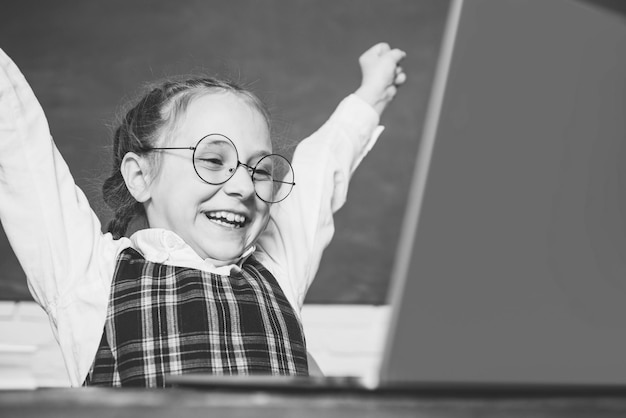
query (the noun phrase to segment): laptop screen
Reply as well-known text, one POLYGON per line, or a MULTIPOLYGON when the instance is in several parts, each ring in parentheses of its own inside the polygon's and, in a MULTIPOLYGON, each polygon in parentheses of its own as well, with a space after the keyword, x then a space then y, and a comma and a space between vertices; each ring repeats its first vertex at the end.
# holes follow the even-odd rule
POLYGON ((393 278, 391 325, 381 373, 382 382, 440 382, 594 384, 626 383, 626 135, 626 25, 624 16, 583 1, 453 0, 418 159, 393 278))

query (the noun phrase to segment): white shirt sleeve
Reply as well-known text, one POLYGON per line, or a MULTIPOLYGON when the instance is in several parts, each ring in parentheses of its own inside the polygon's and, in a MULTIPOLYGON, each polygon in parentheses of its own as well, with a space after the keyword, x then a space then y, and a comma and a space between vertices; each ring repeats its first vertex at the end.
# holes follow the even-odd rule
POLYGON ((323 251, 329 243, 334 233, 333 215, 345 202, 350 179, 355 169, 374 144, 382 130, 378 125, 379 117, 375 110, 356 95, 351 95, 342 101, 331 117, 319 130, 299 144, 294 155, 293 162, 296 183, 291 194, 283 201, 272 206, 269 226, 258 241, 259 259, 274 275, 297 312, 302 307, 306 293, 317 272, 323 251))
POLYGON ((4 52, 0 49, 0 218, 7 236, 27 277, 29 288, 34 298, 48 314, 53 330, 61 348, 72 384, 80 386, 93 360, 103 329, 116 255, 128 243, 122 240, 114 241, 109 234, 103 235, 99 221, 81 190, 76 186, 68 168, 52 140, 44 113, 30 87, 17 67, 4 52))

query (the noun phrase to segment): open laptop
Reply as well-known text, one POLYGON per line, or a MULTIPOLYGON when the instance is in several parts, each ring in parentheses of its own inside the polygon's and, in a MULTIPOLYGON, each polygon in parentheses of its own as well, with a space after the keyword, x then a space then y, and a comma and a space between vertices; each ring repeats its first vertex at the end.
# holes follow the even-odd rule
POLYGON ((591 2, 571 0, 452 0, 394 269, 390 294, 391 317, 379 375, 374 381, 362 382, 352 378, 307 379, 192 375, 172 376, 167 381, 178 386, 341 389, 359 387, 369 390, 403 389, 430 390, 449 389, 526 390, 560 388, 570 393, 626 389, 626 53, 626 18, 591 2))

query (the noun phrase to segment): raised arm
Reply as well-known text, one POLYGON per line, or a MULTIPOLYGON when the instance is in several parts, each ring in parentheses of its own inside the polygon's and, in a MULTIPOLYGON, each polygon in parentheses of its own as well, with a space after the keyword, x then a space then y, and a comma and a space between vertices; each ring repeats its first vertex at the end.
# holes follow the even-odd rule
POLYGON ((378 124, 380 115, 395 95, 397 88, 406 78, 399 64, 406 54, 398 49, 392 49, 386 44, 378 44, 366 51, 359 59, 363 75, 361 85, 355 93, 343 100, 327 122, 316 132, 297 146, 293 161, 296 185, 292 194, 286 200, 272 207, 272 217, 266 232, 259 241, 260 252, 269 259, 266 263, 273 272, 292 301, 297 307, 301 307, 307 290, 317 272, 322 254, 332 238, 334 231, 333 215, 345 202, 349 181, 355 169, 374 144, 382 129, 378 124))
POLYGON ((108 289, 113 272, 116 251, 120 244, 101 234, 99 222, 83 193, 77 188, 66 164, 52 140, 44 113, 30 87, 17 67, 4 52, 0 49, 0 218, 12 247, 26 274, 29 288, 34 298, 47 312, 62 349, 73 384, 79 384, 85 365, 76 366, 76 358, 90 358, 81 354, 92 349, 92 340, 98 341, 101 335, 108 297, 108 289))

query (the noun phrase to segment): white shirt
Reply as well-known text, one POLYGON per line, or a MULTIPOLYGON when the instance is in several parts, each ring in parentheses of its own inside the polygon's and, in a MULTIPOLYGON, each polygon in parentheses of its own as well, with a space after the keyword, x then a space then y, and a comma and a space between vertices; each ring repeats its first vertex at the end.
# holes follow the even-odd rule
MULTIPOLYGON (((110 233, 101 233, 101 225, 83 193, 75 184, 68 167, 53 142, 43 110, 20 71, 5 53, 0 49, 0 217, 7 236, 25 272, 32 295, 48 314, 54 334, 60 346, 72 386, 81 385, 92 364, 103 332, 117 255, 129 246, 139 250, 148 261, 190 267, 219 274, 228 274, 234 266, 216 267, 201 258, 175 233, 160 229, 142 229, 130 237, 114 240, 110 233)), ((319 130, 299 144, 294 155, 293 165, 297 183, 288 199, 272 206, 270 222, 253 249, 255 257, 274 275, 296 312, 300 312, 306 292, 316 274, 323 251, 330 241, 334 232, 333 213, 345 203, 349 180, 356 167, 374 144, 382 129, 378 124, 378 113, 354 94, 342 101, 331 117, 319 130)))

